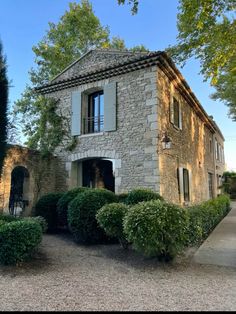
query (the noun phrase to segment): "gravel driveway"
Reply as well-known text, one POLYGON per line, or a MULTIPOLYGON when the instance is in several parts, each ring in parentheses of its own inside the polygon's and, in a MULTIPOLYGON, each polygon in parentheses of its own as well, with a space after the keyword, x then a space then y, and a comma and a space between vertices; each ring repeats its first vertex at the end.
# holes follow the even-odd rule
POLYGON ((179 258, 170 265, 160 264, 154 259, 146 259, 132 251, 125 252, 117 245, 105 245, 86 247, 75 245, 69 235, 45 235, 39 252, 33 261, 17 267, 0 267, 0 311, 43 311, 108 310, 112 311, 139 310, 162 310, 166 311, 171 310, 177 311, 184 310, 205 310, 209 311, 216 310, 236 310, 236 268, 230 268, 198 265, 191 262, 191 251, 183 258, 179 258))

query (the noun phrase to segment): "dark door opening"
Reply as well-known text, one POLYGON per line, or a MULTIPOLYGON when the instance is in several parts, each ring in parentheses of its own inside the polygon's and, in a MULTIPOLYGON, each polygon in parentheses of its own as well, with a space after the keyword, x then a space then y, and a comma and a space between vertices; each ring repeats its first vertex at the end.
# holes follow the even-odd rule
POLYGON ((9 202, 9 213, 13 215, 17 215, 17 209, 21 209, 22 211, 28 204, 28 199, 27 201, 26 196, 28 193, 29 185, 28 187, 29 179, 29 174, 28 170, 24 167, 20 166, 16 166, 13 170, 11 174, 11 186, 9 202))
POLYGON ((104 188, 114 192, 115 190, 115 181, 113 173, 113 167, 112 162, 108 160, 96 159, 91 159, 83 162, 82 167, 83 178, 82 182, 83 186, 87 187, 96 188, 104 188))

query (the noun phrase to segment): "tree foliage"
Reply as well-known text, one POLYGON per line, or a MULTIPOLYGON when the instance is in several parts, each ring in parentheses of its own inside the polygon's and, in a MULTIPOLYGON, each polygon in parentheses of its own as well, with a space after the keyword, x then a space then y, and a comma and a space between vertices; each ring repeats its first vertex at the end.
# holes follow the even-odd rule
MULTIPOLYGON (((35 93, 34 88, 47 83, 51 79, 79 57, 90 49, 95 48, 112 48, 122 50, 126 49, 124 40, 118 37, 109 38, 109 28, 102 26, 99 20, 94 14, 92 6, 88 0, 82 0, 81 3, 69 3, 69 10, 62 16, 57 24, 53 23, 49 23, 49 29, 44 37, 37 45, 33 46, 33 51, 35 54, 35 61, 36 67, 30 70, 30 77, 31 85, 27 86, 21 97, 15 104, 15 112, 20 116, 24 134, 28 138, 27 145, 32 148, 39 149, 44 153, 53 152, 60 142, 66 138, 66 147, 72 149, 75 143, 68 132, 69 128, 68 121, 59 110, 57 103, 57 99, 47 99, 35 93)), ((142 45, 132 48, 136 51, 143 51, 148 50, 142 45)))
POLYGON ((132 10, 132 14, 136 14, 138 11, 139 0, 118 0, 118 4, 120 4, 124 5, 125 3, 129 3, 127 4, 132 5, 131 12, 132 10))
POLYGON ((7 130, 7 116, 8 96, 8 85, 7 70, 6 59, 3 55, 3 51, 1 41, 0 43, 0 176, 1 174, 2 168, 6 150, 7 130))
MULTIPOLYGON (((211 84, 216 88, 216 92, 212 96, 213 99, 218 99, 224 102, 229 108, 229 116, 236 122, 236 90, 235 86, 236 80, 236 22, 235 18, 236 0, 179 0, 177 23, 178 30, 177 45, 167 50, 178 64, 184 65, 187 59, 194 57, 200 60, 201 66, 201 74, 203 74, 205 81, 209 79, 211 84)), ((132 14, 137 13, 139 0, 118 0, 119 4, 128 3, 132 5, 132 14)))

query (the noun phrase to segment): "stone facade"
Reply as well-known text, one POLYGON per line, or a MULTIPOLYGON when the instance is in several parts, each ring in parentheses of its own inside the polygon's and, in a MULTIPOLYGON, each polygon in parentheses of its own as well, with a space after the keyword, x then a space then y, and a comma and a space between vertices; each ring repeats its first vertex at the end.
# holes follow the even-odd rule
POLYGON ((23 213, 23 215, 30 215, 35 202, 43 195, 55 191, 64 191, 66 188, 64 184, 64 176, 60 169, 57 158, 53 157, 41 159, 39 152, 23 147, 16 145, 9 145, 6 157, 4 161, 4 165, 0 181, 0 212, 9 212, 9 201, 11 192, 12 178, 12 173, 17 167, 21 167, 27 175, 22 179, 23 187, 23 199, 27 201, 27 204, 23 213))
POLYGON ((125 192, 137 187, 147 187, 159 192, 166 200, 182 204, 186 204, 180 186, 180 179, 177 174, 180 168, 188 169, 190 194, 188 203, 197 203, 209 198, 209 174, 212 174, 212 196, 217 196, 217 175, 221 176, 224 170, 224 157, 220 160, 215 159, 215 144, 216 138, 221 147, 223 156, 223 146, 224 138, 214 121, 209 117, 201 106, 183 78, 170 59, 165 54, 153 53, 140 55, 120 52, 95 50, 89 53, 66 69, 47 86, 40 90, 49 97, 59 98, 59 111, 71 122, 71 111, 72 93, 76 91, 81 92, 82 98, 82 106, 86 106, 87 98, 83 96, 98 90, 103 90, 104 86, 116 82, 116 130, 76 136, 77 144, 72 153, 65 150, 63 145, 57 149, 57 156, 66 171, 65 183, 68 189, 73 187, 82 185, 81 170, 83 160, 94 158, 110 159, 113 163, 113 170, 115 178, 115 193, 125 192), (182 125, 181 129, 175 127, 170 121, 170 105, 173 94, 179 99, 181 106, 182 125), (172 140, 172 148, 163 150, 162 145, 162 139, 165 132, 172 140), (105 79, 94 79, 95 75, 99 75, 105 79), (63 88, 64 81, 67 85, 63 88), (79 79, 81 83, 76 83, 79 79))
POLYGON ((180 82, 176 79, 172 81, 159 69, 158 79, 159 101, 158 119, 159 131, 166 130, 172 141, 172 148, 168 150, 163 150, 159 144, 159 168, 161 181, 160 182, 160 191, 162 196, 166 199, 175 203, 184 203, 182 195, 180 195, 177 172, 180 167, 188 169, 190 173, 190 203, 197 203, 209 199, 209 189, 208 174, 213 174, 213 197, 216 197, 218 193, 216 184, 217 174, 223 175, 224 169, 224 160, 215 162, 215 138, 223 145, 223 139, 220 133, 211 131, 207 125, 197 113, 195 107, 191 106, 178 89, 180 82), (176 128, 170 121, 170 102, 173 95, 180 98, 182 118, 182 129, 176 128))
POLYGON ((117 130, 113 132, 105 132, 82 135, 78 137, 78 143, 72 153, 67 152, 61 147, 57 150, 58 157, 63 159, 66 165, 68 173, 67 183, 68 187, 73 187, 78 185, 76 178, 78 170, 78 163, 87 158, 95 158, 99 157, 111 159, 114 163, 115 185, 115 189, 116 193, 124 192, 133 188, 141 186, 157 190, 159 189, 159 175, 157 170, 158 158, 156 147, 157 121, 157 96, 156 92, 157 78, 157 67, 152 67, 145 70, 141 70, 109 79, 103 80, 50 94, 50 97, 60 99, 61 108, 63 115, 69 118, 71 117, 71 93, 76 90, 83 92, 97 88, 101 88, 105 85, 115 81, 117 84, 117 130))

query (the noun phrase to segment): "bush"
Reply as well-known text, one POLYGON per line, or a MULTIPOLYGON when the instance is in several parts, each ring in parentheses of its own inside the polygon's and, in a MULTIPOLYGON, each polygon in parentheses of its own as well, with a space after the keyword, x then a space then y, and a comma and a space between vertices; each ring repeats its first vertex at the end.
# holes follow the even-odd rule
POLYGON ((68 227, 67 215, 68 213, 68 204, 78 195, 89 189, 90 188, 83 187, 79 187, 68 191, 60 198, 57 204, 58 220, 59 225, 68 227))
POLYGON ((10 222, 17 221, 21 218, 17 217, 7 214, 0 214, 0 219, 1 221, 10 222))
POLYGON ((135 189, 129 192, 126 200, 126 204, 131 205, 137 204, 137 203, 145 201, 156 200, 164 200, 158 193, 153 191, 149 189, 135 189))
POLYGON ((64 193, 51 193, 41 197, 38 201, 35 206, 35 210, 34 215, 37 216, 42 216, 46 221, 48 225, 48 230, 49 232, 53 232, 57 230, 58 223, 57 206, 58 200, 62 197, 64 193))
POLYGON ((23 219, 26 220, 33 221, 39 223, 40 227, 41 226, 43 234, 44 233, 46 233, 48 229, 48 225, 46 219, 40 216, 35 216, 37 217, 27 217, 23 219))
POLYGON ((119 204, 120 203, 126 204, 127 202, 127 198, 129 194, 127 193, 119 193, 121 194, 117 194, 119 204))
POLYGON ((90 189, 79 195, 73 200, 69 203, 68 212, 68 219, 69 227, 73 235, 76 242, 83 243, 96 243, 103 242, 106 238, 105 232, 100 228, 97 222, 96 218, 96 214, 99 209, 105 204, 112 203, 117 201, 117 196, 113 192, 103 189, 90 189))
POLYGON ((6 265, 15 264, 21 262, 25 260, 31 256, 35 249, 41 241, 42 237, 42 230, 38 222, 21 219, 22 220, 11 222, 5 222, 4 224, 0 224, 0 263, 6 265))
POLYGON ((190 219, 189 230, 189 243, 194 245, 201 242, 207 238, 208 236, 216 226, 230 210, 230 201, 229 197, 225 195, 222 195, 214 199, 206 201, 199 205, 192 206, 188 208, 189 212, 190 219))
POLYGON ((149 257, 153 257, 156 256, 167 261, 171 259, 186 245, 188 234, 188 227, 189 219, 187 210, 185 208, 181 208, 173 204, 169 204, 158 200, 151 200, 153 201, 139 203, 130 208, 124 218, 124 231, 127 236, 127 238, 133 245, 134 249, 149 257))
POLYGON ((128 243, 124 234, 123 229, 123 221, 124 217, 127 212, 129 207, 127 205, 119 203, 110 203, 112 204, 107 204, 100 208, 97 213, 96 218, 100 227, 104 229, 107 235, 113 237, 117 238, 122 246, 125 248, 127 247, 128 243))

